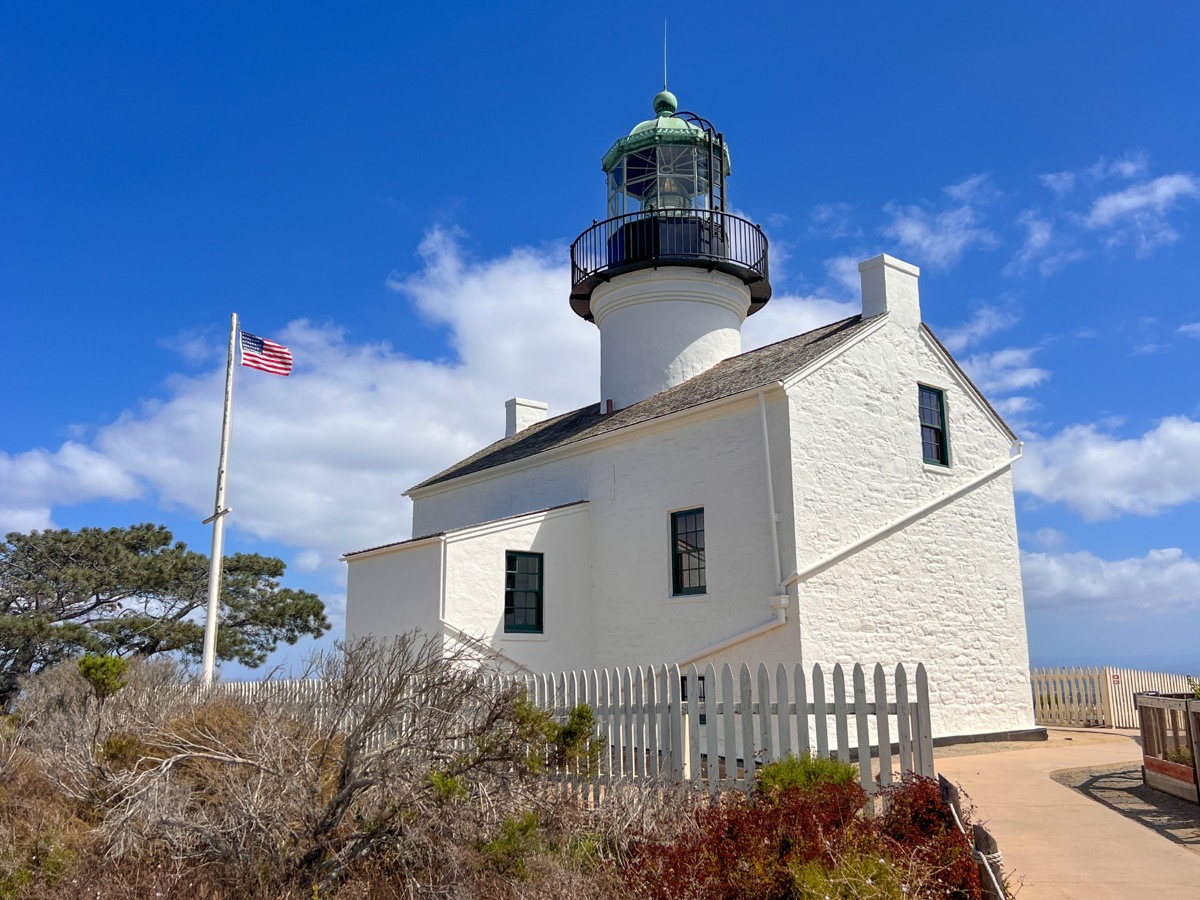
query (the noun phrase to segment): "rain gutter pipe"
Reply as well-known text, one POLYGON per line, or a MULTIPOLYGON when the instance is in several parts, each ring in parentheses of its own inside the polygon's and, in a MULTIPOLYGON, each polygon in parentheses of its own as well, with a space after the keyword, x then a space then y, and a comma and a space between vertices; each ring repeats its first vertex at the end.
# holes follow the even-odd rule
MULTIPOLYGON (((757 391, 758 397, 765 463, 768 506, 768 517, 774 566, 773 575, 778 585, 776 595, 770 598, 770 604, 774 612, 773 618, 764 623, 697 651, 678 661, 678 665, 683 666, 773 630, 787 623, 786 609, 789 600, 787 587, 779 580, 782 572, 781 568, 778 529, 778 519, 775 502, 764 391, 765 386, 757 391)), ((783 388, 782 382, 776 382, 775 386, 783 388)))

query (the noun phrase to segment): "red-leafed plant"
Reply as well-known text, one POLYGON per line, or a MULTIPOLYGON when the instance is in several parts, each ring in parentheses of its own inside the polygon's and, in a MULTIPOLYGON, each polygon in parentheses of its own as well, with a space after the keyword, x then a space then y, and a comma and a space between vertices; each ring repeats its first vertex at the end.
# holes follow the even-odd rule
POLYGON ((966 837, 959 830, 934 781, 909 775, 887 793, 887 813, 873 818, 862 815, 867 796, 857 784, 825 782, 759 790, 752 795, 730 794, 694 812, 685 828, 672 838, 646 839, 637 845, 625 868, 627 882, 636 895, 652 900, 791 900, 807 897, 905 897, 980 898, 978 875, 966 837))

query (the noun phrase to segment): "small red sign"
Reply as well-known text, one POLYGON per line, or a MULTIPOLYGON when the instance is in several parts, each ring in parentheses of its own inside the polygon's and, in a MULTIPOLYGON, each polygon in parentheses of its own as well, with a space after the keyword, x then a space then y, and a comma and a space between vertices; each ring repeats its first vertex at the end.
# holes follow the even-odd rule
POLYGON ((1114 685, 1120 685, 1120 678, 1119 674, 1114 673, 1112 676, 1112 681, 1114 685))

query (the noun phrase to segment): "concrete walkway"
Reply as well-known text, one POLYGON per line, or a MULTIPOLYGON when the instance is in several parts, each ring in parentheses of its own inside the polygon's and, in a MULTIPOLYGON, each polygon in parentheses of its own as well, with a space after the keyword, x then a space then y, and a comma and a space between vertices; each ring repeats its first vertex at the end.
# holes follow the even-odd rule
POLYGON ((1027 744, 1028 748, 972 754, 969 747, 934 751, 937 771, 965 789, 975 807, 974 820, 984 822, 998 841, 1007 871, 1015 874, 1014 884, 1021 884, 1018 900, 1047 900, 1051 898, 1193 900, 1200 898, 1200 855, 1049 778, 1053 771, 1140 761, 1142 751, 1134 739, 1126 734, 1050 728, 1051 740, 1043 744, 1027 744))

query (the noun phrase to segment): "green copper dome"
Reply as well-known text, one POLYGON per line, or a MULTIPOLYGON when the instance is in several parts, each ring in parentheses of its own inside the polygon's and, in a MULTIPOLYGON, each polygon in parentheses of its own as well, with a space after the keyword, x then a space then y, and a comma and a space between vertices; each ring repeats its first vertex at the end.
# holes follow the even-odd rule
MULTIPOLYGON (((665 90, 655 95, 653 102, 655 117, 640 123, 633 128, 628 136, 617 140, 602 158, 602 168, 607 173, 624 156, 655 145, 699 145, 708 141, 708 136, 701 127, 675 115, 679 103, 673 93, 665 90)), ((726 176, 731 172, 727 147, 724 153, 724 166, 726 176)))

